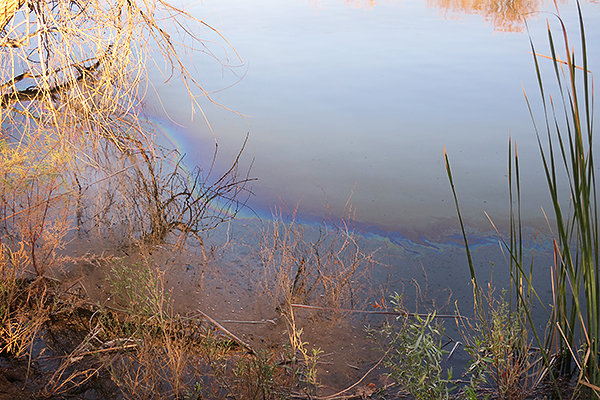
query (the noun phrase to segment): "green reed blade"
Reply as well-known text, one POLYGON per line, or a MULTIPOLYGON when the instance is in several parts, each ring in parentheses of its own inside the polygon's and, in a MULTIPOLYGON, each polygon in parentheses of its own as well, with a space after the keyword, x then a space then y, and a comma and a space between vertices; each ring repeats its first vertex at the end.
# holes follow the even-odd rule
MULTIPOLYGON (((465 246, 470 273, 473 284, 474 293, 478 294, 479 293, 477 280, 469 246, 466 232, 461 213, 455 186, 453 181, 451 169, 448 155, 444 145, 443 155, 444 153, 445 164, 447 173, 453 194, 454 199, 458 217, 461 228, 462 233, 465 246)), ((477 308, 481 304, 477 295, 475 298, 477 308)))
MULTIPOLYGON (((576 65, 576 54, 569 43, 569 36, 564 23, 557 14, 566 55, 565 62, 559 58, 552 31, 548 25, 548 38, 555 77, 562 106, 562 124, 550 96, 550 112, 543 97, 544 117, 546 122, 548 149, 545 150, 538 134, 538 142, 555 214, 557 227, 557 240, 560 252, 554 277, 556 288, 554 318, 563 334, 559 336, 548 333, 546 348, 551 349, 555 344, 552 340, 557 340, 564 354, 575 354, 580 345, 588 346, 591 354, 597 354, 598 348, 600 313, 598 309, 599 293, 599 279, 597 271, 599 263, 599 247, 597 201, 593 155, 593 87, 588 77, 585 31, 581 9, 578 3, 582 67, 576 65), (571 197, 567 210, 558 202, 558 178, 556 172, 555 151, 552 145, 553 139, 558 142, 558 154, 564 168, 571 197), (582 87, 579 81, 578 70, 582 71, 582 87), (575 343, 576 335, 580 336, 579 344, 575 343)), ((597 385, 600 377, 600 369, 596 361, 581 359, 581 376, 597 385)), ((541 93, 544 97, 544 89, 538 62, 534 53, 535 64, 541 93)), ((563 372, 568 372, 570 363, 566 361, 563 372)))

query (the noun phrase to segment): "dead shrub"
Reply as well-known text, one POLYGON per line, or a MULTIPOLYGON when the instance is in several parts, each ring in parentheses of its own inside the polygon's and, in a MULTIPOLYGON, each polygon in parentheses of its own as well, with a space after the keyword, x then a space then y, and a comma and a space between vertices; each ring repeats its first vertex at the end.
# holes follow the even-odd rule
POLYGON ((337 224, 331 219, 318 227, 302 224, 296 221, 297 206, 289 217, 284 218, 281 209, 275 211, 272 224, 264 229, 260 235, 260 246, 257 252, 262 268, 262 284, 266 293, 270 294, 276 306, 282 306, 287 310, 292 303, 299 303, 334 308, 354 308, 360 301, 370 273, 376 262, 376 251, 366 253, 362 251, 358 241, 358 235, 354 234, 352 226, 352 218, 353 210, 347 204, 343 219, 337 224))

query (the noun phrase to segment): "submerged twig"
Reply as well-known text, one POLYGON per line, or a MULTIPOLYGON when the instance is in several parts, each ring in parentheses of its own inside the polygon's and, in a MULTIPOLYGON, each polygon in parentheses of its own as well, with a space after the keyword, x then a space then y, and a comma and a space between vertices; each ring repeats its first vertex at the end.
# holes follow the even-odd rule
MULTIPOLYGON (((357 381, 352 385, 345 389, 334 394, 328 396, 318 397, 311 397, 317 400, 325 400, 342 399, 340 398, 348 399, 358 397, 360 397, 356 395, 348 396, 344 396, 343 394, 352 389, 361 383, 374 369, 378 367, 385 358, 392 348, 390 347, 383 355, 375 365, 371 368, 357 381)), ((299 396, 294 396, 297 397, 299 396)))
MULTIPOLYGON (((359 313, 376 314, 385 315, 408 316, 412 316, 427 317, 427 314, 414 313, 410 313, 402 311, 399 312, 395 311, 372 311, 364 310, 346 309, 325 307, 304 305, 302 304, 291 304, 292 307, 319 310, 335 311, 348 312, 359 313)), ((438 318, 451 318, 470 319, 470 318, 458 315, 443 315, 436 314, 435 317, 438 318)))
POLYGON ((241 346, 247 349, 250 354, 255 354, 255 353, 251 346, 246 343, 235 335, 225 328, 215 320, 202 311, 197 309, 196 311, 199 313, 208 320, 219 329, 232 339, 241 346))
POLYGON ((266 319, 268 320, 254 321, 250 321, 230 320, 220 320, 219 322, 224 323, 228 323, 247 324, 263 324, 270 323, 275 325, 276 324, 275 320, 271 319, 266 319))

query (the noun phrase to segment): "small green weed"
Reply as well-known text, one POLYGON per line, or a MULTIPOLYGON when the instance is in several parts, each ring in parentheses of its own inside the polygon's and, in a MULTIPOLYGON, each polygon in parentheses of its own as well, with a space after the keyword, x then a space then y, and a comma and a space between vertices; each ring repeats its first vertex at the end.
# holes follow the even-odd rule
POLYGON ((289 386, 295 376, 281 371, 280 363, 276 360, 272 352, 264 349, 259 349, 252 355, 247 355, 240 358, 234 370, 235 385, 240 399, 280 399, 289 398, 290 393, 289 386))
POLYGON ((533 388, 537 374, 532 373, 533 364, 528 337, 527 320, 523 312, 518 309, 511 312, 509 304, 504 300, 504 296, 500 299, 494 298, 494 291, 490 283, 487 293, 480 294, 479 299, 484 300, 485 308, 482 303, 475 309, 476 315, 475 322, 471 323, 469 319, 461 318, 459 329, 467 351, 473 359, 467 372, 471 377, 471 386, 466 391, 473 394, 478 393, 480 388, 485 387, 486 391, 494 391, 499 398, 517 400, 525 399, 533 388))
POLYGON ((444 331, 443 325, 437 322, 434 313, 424 318, 417 315, 411 317, 400 309, 400 296, 396 293, 392 299, 395 311, 403 313, 397 319, 403 323, 400 327, 386 322, 380 330, 368 330, 371 337, 382 339, 391 350, 384 361, 384 365, 390 370, 389 376, 397 381, 401 387, 409 391, 411 395, 420 400, 430 400, 449 399, 452 369, 444 373, 441 363, 444 353, 441 341, 444 331))
POLYGON ((158 270, 152 268, 145 262, 139 263, 132 266, 125 265, 123 260, 119 260, 111 267, 111 273, 108 278, 111 288, 111 293, 115 301, 119 303, 131 315, 136 315, 142 317, 155 317, 164 316, 166 312, 165 307, 170 301, 170 294, 164 290, 162 275, 158 270))

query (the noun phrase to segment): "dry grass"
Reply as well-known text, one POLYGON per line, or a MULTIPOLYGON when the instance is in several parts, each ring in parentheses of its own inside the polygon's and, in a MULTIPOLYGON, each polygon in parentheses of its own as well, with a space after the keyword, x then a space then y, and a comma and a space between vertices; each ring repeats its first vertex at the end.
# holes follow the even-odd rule
POLYGON ((53 287, 47 277, 49 271, 64 264, 69 258, 59 253, 65 246, 65 237, 72 225, 69 216, 70 202, 61 173, 67 155, 53 147, 46 152, 39 152, 38 143, 13 143, 0 139, 0 165, 3 169, 0 184, 0 353, 7 353, 19 358, 28 353, 35 337, 48 318, 52 308, 53 287))
MULTIPOLYGON (((300 223, 296 218, 298 205, 286 218, 280 208, 274 213, 273 221, 260 232, 258 248, 254 250, 261 265, 259 284, 271 299, 273 309, 279 310, 285 320, 294 369, 298 371, 302 392, 309 398, 316 395, 319 385, 317 373, 317 364, 323 352, 320 348, 304 340, 302 328, 297 325, 293 304, 304 304, 326 308, 327 320, 332 324, 343 323, 346 319, 346 310, 362 306, 369 289, 367 283, 371 272, 377 261, 377 252, 364 252, 359 243, 359 236, 353 232, 353 209, 348 200, 342 219, 335 223, 331 217, 322 225, 318 226, 300 223)), ((320 310, 311 317, 325 323, 319 316, 320 310)))
POLYGON ((275 307, 281 307, 285 310, 289 310, 291 304, 296 303, 335 308, 354 308, 361 302, 371 270, 377 262, 376 251, 369 253, 363 252, 352 227, 352 210, 348 204, 344 216, 337 224, 331 219, 321 226, 316 227, 299 223, 296 219, 297 207, 286 219, 280 208, 274 215, 272 224, 261 232, 259 248, 257 252, 262 266, 262 282, 265 292, 272 297, 275 307))
MULTIPOLYGON (((133 267, 117 261, 113 266, 110 278, 111 296, 117 301, 109 308, 91 307, 90 311, 75 311, 85 316, 77 329, 86 333, 59 357, 60 362, 45 386, 44 395, 66 395, 91 387, 102 375, 110 377, 109 382, 104 379, 103 384, 106 390, 112 390, 112 396, 122 395, 134 399, 197 399, 201 398, 276 399, 288 398, 293 388, 298 386, 300 364, 292 360, 291 354, 277 355, 265 349, 252 349, 238 344, 223 327, 201 314, 186 316, 173 314, 168 294, 164 289, 161 272, 144 262, 133 267)), ((71 315, 68 320, 76 319, 71 315)))
POLYGON ((50 312, 45 305, 51 298, 45 277, 72 260, 64 255, 65 238, 76 229, 81 234, 96 232, 99 236, 123 243, 167 241, 171 233, 176 233, 175 244, 182 244, 189 236, 201 240, 201 233, 232 217, 243 203, 248 176, 238 177, 240 155, 233 159, 231 168, 218 176, 211 163, 207 168, 188 171, 177 154, 164 152, 155 143, 155 128, 143 117, 143 104, 148 86, 147 68, 150 63, 163 66, 166 75, 177 74, 183 81, 193 107, 199 107, 197 91, 210 100, 210 96, 192 77, 180 55, 205 44, 204 34, 213 35, 212 40, 221 44, 225 54, 235 52, 218 32, 204 22, 160 0, 82 2, 75 0, 40 1, 30 2, 1 2, 0 23, 0 121, 2 125, 0 141, 0 295, 3 299, 0 320, 0 346, 14 355, 24 355, 50 312))

